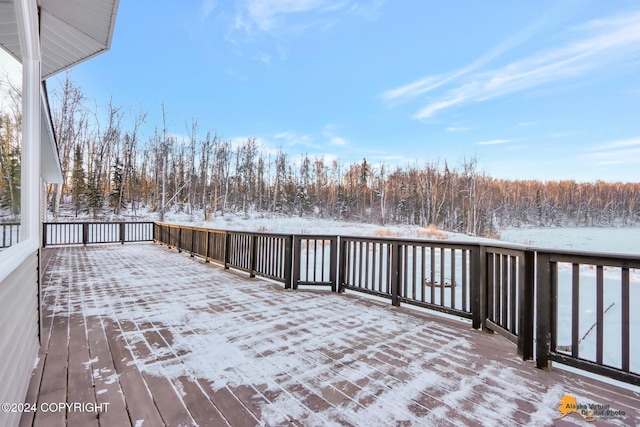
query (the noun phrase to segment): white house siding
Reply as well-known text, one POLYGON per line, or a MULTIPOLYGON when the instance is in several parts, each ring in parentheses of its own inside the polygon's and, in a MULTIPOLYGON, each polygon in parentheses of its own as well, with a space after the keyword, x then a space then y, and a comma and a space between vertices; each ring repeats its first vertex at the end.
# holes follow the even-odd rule
MULTIPOLYGON (((25 252, 24 243, 15 247, 10 248, 2 254, 6 256, 8 251, 15 251, 18 256, 12 256, 18 259, 12 270, 5 265, 0 265, 0 403, 22 403, 26 394, 39 347, 38 326, 38 269, 38 250, 31 245, 25 252)), ((22 414, 0 411, 0 426, 17 426, 22 414)))

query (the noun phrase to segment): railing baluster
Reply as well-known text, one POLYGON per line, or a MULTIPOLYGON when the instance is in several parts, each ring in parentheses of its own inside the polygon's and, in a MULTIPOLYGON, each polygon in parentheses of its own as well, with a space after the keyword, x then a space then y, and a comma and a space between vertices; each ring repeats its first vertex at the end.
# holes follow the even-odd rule
POLYGON ((508 328, 511 333, 516 334, 518 333, 517 324, 517 315, 518 309, 517 305, 518 282, 518 264, 522 261, 520 257, 511 256, 510 262, 510 268, 509 291, 510 302, 509 303, 509 326, 508 328))
POLYGON ((456 291, 455 293, 456 281, 456 251, 453 247, 450 251, 451 268, 450 271, 451 276, 450 281, 451 281, 450 294, 451 295, 450 300, 450 307, 455 309, 455 297, 456 291))
POLYGON ((441 246, 440 251, 440 306, 444 306, 445 290, 445 248, 441 246))
POLYGON ((572 270, 572 324, 571 353, 573 357, 579 357, 579 322, 580 314, 579 307, 580 297, 579 293, 580 289, 580 265, 576 263, 572 263, 572 270))
POLYGON ((469 311, 467 293, 467 267, 468 269, 467 258, 468 250, 464 249, 461 252, 461 279, 462 285, 461 289, 462 293, 462 311, 469 311))
POLYGON ((630 372, 630 298, 631 300, 630 291, 630 273, 628 267, 623 267, 621 271, 621 304, 622 302, 621 314, 621 369, 626 372, 630 372))
POLYGON ((596 288, 597 286, 596 305, 597 322, 596 329, 596 364, 603 364, 604 320, 604 292, 603 265, 596 265, 596 288))
POLYGON ((500 318, 500 324, 503 328, 508 329, 508 320, 509 298, 509 292, 510 288, 509 283, 509 276, 510 256, 506 255, 500 255, 501 265, 501 276, 500 287, 502 299, 501 304, 502 310, 500 318))

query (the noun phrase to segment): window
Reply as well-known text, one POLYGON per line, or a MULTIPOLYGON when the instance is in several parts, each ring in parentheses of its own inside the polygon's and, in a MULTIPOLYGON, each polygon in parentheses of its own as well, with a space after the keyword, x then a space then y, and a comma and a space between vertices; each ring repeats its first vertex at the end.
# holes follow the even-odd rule
POLYGON ((17 243, 21 239, 20 232, 21 150, 21 68, 20 63, 0 48, 0 250, 17 243))

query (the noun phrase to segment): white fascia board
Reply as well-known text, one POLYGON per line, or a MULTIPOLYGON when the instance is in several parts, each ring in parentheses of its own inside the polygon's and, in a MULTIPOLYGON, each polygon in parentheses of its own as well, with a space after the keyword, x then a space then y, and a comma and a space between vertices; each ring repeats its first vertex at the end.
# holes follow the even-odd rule
POLYGON ((62 171, 51 118, 46 90, 46 86, 42 85, 41 88, 41 158, 40 163, 42 179, 48 183, 61 184, 63 181, 62 171))

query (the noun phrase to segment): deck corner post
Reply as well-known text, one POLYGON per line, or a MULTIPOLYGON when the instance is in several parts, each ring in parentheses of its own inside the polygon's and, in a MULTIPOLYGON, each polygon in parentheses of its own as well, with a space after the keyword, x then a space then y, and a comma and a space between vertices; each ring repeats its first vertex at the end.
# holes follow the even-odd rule
POLYGON ((393 306, 400 306, 399 295, 401 267, 401 255, 400 244, 397 242, 393 242, 392 247, 391 276, 391 297, 393 306))
POLYGON ((331 284, 331 288, 332 292, 337 292, 339 288, 338 286, 336 274, 337 270, 338 260, 338 238, 339 237, 335 236, 330 239, 330 272, 329 272, 331 284))
POLYGON ((47 244, 47 223, 43 223, 42 226, 42 248, 45 248, 47 244))
POLYGON ((536 271, 535 266, 535 250, 527 249, 524 253, 524 264, 522 269, 521 278, 518 284, 518 288, 519 299, 518 303, 519 309, 519 317, 518 321, 519 325, 518 338, 518 353, 524 361, 533 359, 534 354, 534 335, 534 316, 535 304, 534 306, 535 275, 536 271))
POLYGON ((540 369, 549 369, 549 356, 551 351, 552 301, 551 258, 549 253, 537 253, 537 284, 536 295, 537 305, 536 328, 536 367, 540 369))
MULTIPOLYGON (((284 275, 285 273, 284 281, 284 285, 285 289, 292 289, 293 283, 292 283, 293 251, 292 247, 294 242, 294 235, 288 235, 285 240, 284 267, 284 275)), ((296 286, 297 289, 297 283, 296 286)))
MULTIPOLYGON (((298 289, 298 284, 300 280, 301 266, 300 267, 301 258, 300 260, 301 244, 301 236, 292 235, 293 242, 292 265, 292 289, 298 289)), ((306 272, 307 276, 308 278, 308 272, 306 272)))
POLYGON ((88 223, 83 223, 82 226, 82 239, 83 245, 87 246, 85 245, 88 243, 89 225, 88 223))

